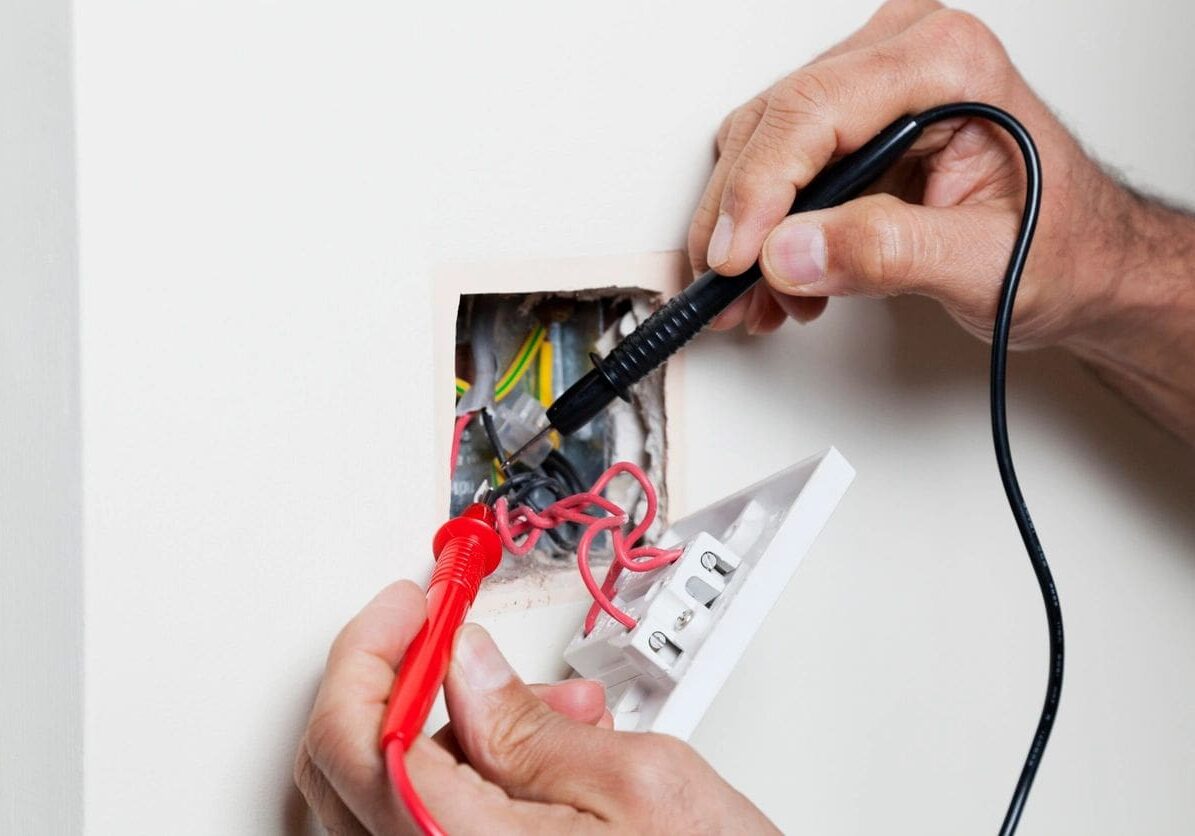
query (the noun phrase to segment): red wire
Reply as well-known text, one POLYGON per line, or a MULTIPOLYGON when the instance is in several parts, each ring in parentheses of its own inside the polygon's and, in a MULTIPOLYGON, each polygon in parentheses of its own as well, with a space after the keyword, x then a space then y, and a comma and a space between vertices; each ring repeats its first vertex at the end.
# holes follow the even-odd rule
POLYGON ((394 739, 387 745, 384 755, 387 769, 394 789, 416 825, 425 836, 446 836, 443 830, 433 816, 427 809, 411 783, 405 765, 405 751, 399 739, 394 739))
POLYGON ((460 451, 462 437, 465 430, 475 414, 475 412, 467 412, 458 417, 455 421, 452 438, 450 456, 450 475, 455 472, 457 461, 460 451))
POLYGON ((629 462, 618 462, 605 471, 588 491, 559 500, 539 513, 525 504, 511 510, 504 496, 495 504, 496 528, 506 549, 516 556, 524 556, 533 549, 544 531, 566 523, 576 523, 586 527, 577 545, 577 563, 583 582, 595 601, 584 622, 585 634, 592 631, 601 610, 630 630, 636 626, 636 620, 616 606, 612 600, 617 580, 622 571, 646 572, 668 565, 679 557, 683 550, 635 545, 649 529, 657 513, 658 501, 655 489, 641 467, 629 462), (643 517, 628 533, 622 530, 629 521, 629 513, 601 494, 610 482, 623 473, 636 479, 644 492, 646 507, 643 517), (596 582, 589 564, 589 552, 593 541, 602 531, 611 531, 614 558, 601 585, 596 582), (594 507, 598 513, 585 512, 594 507))

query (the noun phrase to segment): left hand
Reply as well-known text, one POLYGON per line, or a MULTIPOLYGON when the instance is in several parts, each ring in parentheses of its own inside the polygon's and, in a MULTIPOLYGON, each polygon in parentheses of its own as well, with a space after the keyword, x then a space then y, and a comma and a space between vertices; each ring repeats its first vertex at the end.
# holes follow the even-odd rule
MULTIPOLYGON (((397 663, 425 620, 425 596, 410 580, 388 586, 341 630, 329 653, 326 669, 294 766, 294 781, 324 828, 335 834, 415 832, 394 797, 378 746, 378 732, 397 663)), ((610 728, 613 722, 605 707, 603 686, 590 680, 568 680, 561 683, 530 686, 530 691, 550 709, 579 722, 610 728)), ((453 766, 459 747, 449 724, 429 740, 421 738, 416 746, 420 760, 437 773, 453 766)), ((481 783, 472 775, 475 790, 481 783)))
MULTIPOLYGON (((775 832, 770 822, 750 802, 727 785, 687 744, 668 736, 612 731, 601 684, 583 679, 530 688, 519 679, 483 629, 467 623, 459 632, 444 690, 452 725, 430 739, 419 737, 405 758, 411 782, 442 827, 451 834, 535 833, 688 832, 708 831, 775 832)), ((325 674, 295 764, 295 781, 326 829, 335 834, 385 834, 417 832, 390 787, 377 739, 395 668, 425 618, 423 593, 411 582, 400 582, 385 589, 346 626, 332 646, 325 674)))

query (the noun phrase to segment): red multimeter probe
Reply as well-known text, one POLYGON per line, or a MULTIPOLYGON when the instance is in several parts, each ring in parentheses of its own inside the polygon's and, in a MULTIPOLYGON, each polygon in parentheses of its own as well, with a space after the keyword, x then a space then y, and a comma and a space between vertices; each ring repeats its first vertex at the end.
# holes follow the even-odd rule
POLYGON ((502 543, 494 527, 494 511, 483 503, 474 503, 439 528, 432 542, 436 565, 426 593, 427 619, 404 655, 393 684, 382 726, 380 744, 393 786, 418 827, 429 836, 442 836, 443 832, 414 789, 405 768, 404 756, 422 729, 446 674, 454 638, 475 599, 482 579, 495 571, 502 558, 502 543))

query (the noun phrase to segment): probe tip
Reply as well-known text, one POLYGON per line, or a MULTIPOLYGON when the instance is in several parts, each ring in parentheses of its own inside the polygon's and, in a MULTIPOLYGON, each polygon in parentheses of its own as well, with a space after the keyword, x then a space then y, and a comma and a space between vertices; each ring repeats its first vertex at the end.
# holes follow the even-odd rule
POLYGON ((515 451, 501 460, 499 466, 503 473, 507 473, 510 466, 517 462, 522 456, 527 451, 541 440, 554 428, 549 424, 537 433, 529 440, 515 451))

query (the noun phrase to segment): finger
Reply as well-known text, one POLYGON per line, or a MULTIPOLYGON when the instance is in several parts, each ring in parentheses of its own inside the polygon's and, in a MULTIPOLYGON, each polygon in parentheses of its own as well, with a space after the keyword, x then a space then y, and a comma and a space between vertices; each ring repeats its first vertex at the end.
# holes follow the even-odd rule
POLYGON ((1010 213, 996 206, 977 204, 946 208, 912 205, 889 195, 871 195, 828 210, 801 214, 785 220, 765 241, 761 263, 766 281, 779 292, 796 296, 885 295, 916 293, 930 296, 962 312, 990 309, 1016 225, 1010 213))
POLYGON ((446 833, 511 833, 548 834, 597 832, 601 824, 592 814, 561 804, 546 804, 510 798, 500 787, 486 780, 468 764, 455 762, 425 737, 418 737, 406 755, 405 761, 412 785, 428 809, 446 833))
MULTIPOLYGON (((375 713, 380 712, 389 694, 398 662, 425 620, 425 596, 418 586, 409 581, 400 581, 385 588, 355 617, 342 630, 333 642, 312 713, 312 721, 328 716, 347 723, 361 717, 363 708, 375 713)), ((338 729, 335 740, 351 732, 354 738, 368 739, 377 734, 375 728, 338 729)))
POLYGON ((330 649, 327 666, 329 673, 346 659, 361 653, 375 657, 393 672, 410 642, 426 618, 424 594, 417 585, 407 579, 389 585, 380 592, 343 628, 330 649))
POLYGON ((531 692, 541 699, 548 707, 562 715, 578 722, 594 725, 601 720, 606 710, 605 697, 605 689, 602 683, 588 679, 573 679, 551 684, 530 686, 531 692))
MULTIPOLYGON (((709 270, 707 255, 711 234, 717 219, 718 211, 727 179, 738 157, 759 124, 774 88, 769 88, 730 114, 719 129, 717 141, 717 161, 692 220, 688 236, 688 250, 695 275, 709 270)), ((813 60, 811 64, 882 41, 897 34, 927 15, 944 7, 935 0, 891 0, 879 8, 862 27, 850 36, 813 60)))
POLYGON ((717 218, 718 210, 727 177, 734 163, 754 132, 766 108, 770 91, 765 91, 731 113, 720 128, 717 143, 718 156, 712 173, 692 219, 688 235, 688 248, 691 266, 695 274, 703 273, 709 269, 706 257, 711 233, 717 218))
POLYGON ((767 297, 767 303, 756 322, 748 329, 748 333, 755 335, 764 335, 774 332, 782 326, 788 317, 784 308, 780 305, 776 294, 769 288, 760 287, 760 292, 767 297))
MULTIPOLYGON (((377 745, 377 731, 393 677, 393 668, 424 619, 424 595, 414 584, 400 583, 387 588, 344 628, 334 645, 305 740, 306 760, 311 764, 305 786, 321 801, 321 821, 342 824, 346 833, 354 820, 372 832, 392 832, 405 827, 406 815, 394 798, 377 745)), ((505 796, 494 787, 478 787, 476 775, 468 786, 460 787, 460 779, 472 773, 467 768, 457 769, 457 760, 441 748, 426 747, 439 754, 423 758, 424 772, 451 776, 453 782, 446 788, 437 783, 435 792, 449 792, 454 804, 442 803, 433 808, 438 816, 461 802, 473 805, 474 813, 498 824, 509 822, 508 829, 535 832, 539 821, 559 821, 560 813, 520 810, 516 819, 505 796), (478 806, 488 800, 489 808, 478 806)), ((604 693, 599 683, 578 680, 543 689, 552 705, 595 723, 604 715, 604 693)), ((468 829, 459 821, 452 831, 468 829)))
POLYGON ((750 300, 750 293, 745 293, 733 302, 711 322, 709 327, 715 331, 725 331, 735 328, 742 322, 747 311, 750 300))
POLYGON ((721 274, 738 275, 757 259, 763 239, 788 212, 798 189, 807 184, 833 156, 854 151, 897 116, 951 100, 1001 100, 1011 78, 1011 67, 994 35, 972 16, 952 10, 942 10, 928 15, 897 36, 866 48, 839 55, 794 74, 775 90, 756 131, 742 151, 727 178, 706 261, 721 274))
POLYGON ((863 194, 888 193, 910 202, 923 202, 926 178, 926 164, 924 158, 914 157, 911 153, 907 155, 892 165, 869 187, 865 190, 863 194))
POLYGON ((776 292, 775 295, 778 303, 789 317, 803 324, 811 322, 822 314, 827 307, 828 299, 824 296, 793 296, 776 292))
POLYGON ((484 630, 468 623, 457 634, 455 652, 446 683, 446 698, 456 735, 471 764, 481 776, 505 789, 512 797, 547 803, 562 803, 609 819, 617 813, 620 788, 626 783, 620 772, 634 752, 633 735, 599 729, 567 718, 549 708, 520 681, 484 630))
POLYGON ((328 832, 348 836, 368 836, 368 832, 335 791, 325 777, 313 763, 308 752, 305 737, 300 746, 295 760, 293 777, 297 788, 323 828, 328 832))
POLYGON ((334 642, 306 732, 304 744, 311 761, 351 812, 374 833, 393 828, 399 820, 385 781, 384 766, 377 745, 378 731, 398 661, 425 619, 425 597, 415 584, 403 581, 383 589, 343 630, 334 642))
MULTIPOLYGON (((605 690, 601 682, 585 679, 574 679, 548 684, 532 684, 529 689, 551 709, 575 721, 599 726, 610 715, 605 706, 605 690)), ((451 724, 447 724, 430 738, 460 761, 465 758, 457 741, 451 724)))
POLYGON ((448 723, 431 735, 430 740, 450 755, 456 762, 465 762, 467 757, 456 738, 452 724, 448 723))
POLYGON ((747 333, 751 335, 760 335, 769 333, 777 328, 785 320, 785 314, 776 302, 770 289, 761 283, 752 289, 752 296, 744 322, 747 333))

